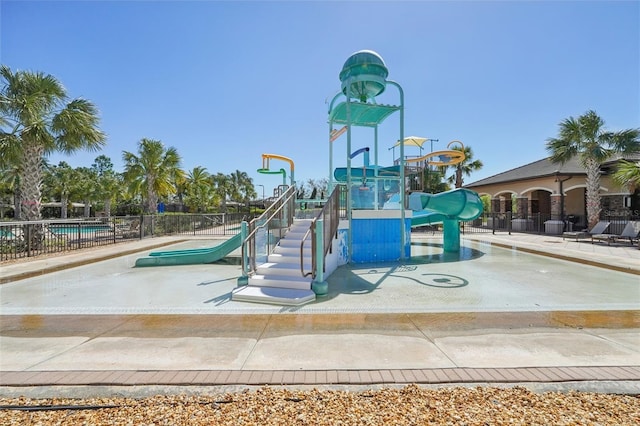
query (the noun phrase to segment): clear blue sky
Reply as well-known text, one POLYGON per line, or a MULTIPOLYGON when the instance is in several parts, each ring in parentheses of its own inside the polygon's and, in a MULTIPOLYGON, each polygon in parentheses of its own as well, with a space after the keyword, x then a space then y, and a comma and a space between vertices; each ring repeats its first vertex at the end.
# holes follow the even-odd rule
MULTIPOLYGON (((295 163, 297 182, 329 176, 327 103, 340 89, 339 73, 346 59, 357 50, 372 49, 382 55, 389 70, 389 78, 401 84, 405 93, 405 134, 440 139, 433 149, 442 149, 454 138, 473 148, 475 158, 483 161, 485 168, 466 179, 466 184, 545 157, 545 139, 556 136, 559 122, 593 108, 606 122, 608 130, 640 127, 640 2, 636 1, 383 1, 174 1, 0 1, 0 59, 13 70, 32 70, 52 74, 64 84, 72 97, 84 97, 94 102, 101 111, 101 127, 109 137, 103 152, 83 152, 69 157, 54 155, 50 162, 66 161, 73 166, 89 166, 98 154, 109 155, 118 171, 122 171, 122 150, 136 152, 140 138, 158 139, 179 151, 186 171, 202 165, 211 173, 245 171, 269 193, 281 177, 257 174, 263 152, 290 157, 295 163)), ((398 138, 398 119, 394 115, 380 126, 380 165, 392 163, 390 147, 398 138)), ((335 143, 334 166, 346 165, 346 136, 335 143)), ((373 133, 366 133, 353 141, 352 150, 373 144, 373 133)), ((388 88, 384 102, 398 103, 397 92, 388 88)), ((286 162, 271 161, 271 169, 288 168, 286 162)))

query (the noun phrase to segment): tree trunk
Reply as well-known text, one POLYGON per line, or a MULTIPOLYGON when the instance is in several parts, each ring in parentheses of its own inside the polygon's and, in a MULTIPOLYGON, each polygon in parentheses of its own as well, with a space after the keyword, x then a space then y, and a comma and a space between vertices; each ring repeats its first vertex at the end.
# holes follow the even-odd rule
POLYGON ((26 220, 41 220, 41 197, 42 167, 43 147, 36 142, 25 140, 23 149, 22 166, 20 170, 20 180, 22 188, 21 207, 22 217, 26 220))
POLYGON ((110 217, 111 203, 112 205, 111 198, 106 198, 104 201, 104 212, 106 217, 110 217))
POLYGON ((91 203, 90 200, 86 199, 84 200, 84 204, 83 217, 85 218, 89 218, 90 216, 91 203))
POLYGON ((456 175, 455 184, 455 188, 461 188, 463 183, 463 176, 462 169, 459 167, 457 167, 455 177, 456 175))
POLYGON ((155 183, 155 179, 153 176, 149 176, 147 180, 147 204, 145 209, 147 214, 152 214, 156 212, 158 199, 157 195, 154 190, 155 183))
POLYGON ((594 159, 586 159, 584 162, 585 170, 587 175, 586 180, 586 205, 588 225, 590 230, 600 219, 601 205, 599 192, 600 186, 600 164, 594 159))
POLYGON ((68 196, 64 195, 61 195, 61 219, 67 219, 68 215, 68 196))

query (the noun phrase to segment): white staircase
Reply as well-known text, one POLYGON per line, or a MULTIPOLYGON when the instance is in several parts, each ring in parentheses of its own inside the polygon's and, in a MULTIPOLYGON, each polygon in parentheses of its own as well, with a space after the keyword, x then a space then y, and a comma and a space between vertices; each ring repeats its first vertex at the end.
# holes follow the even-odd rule
MULTIPOLYGON (((248 285, 232 290, 232 300, 294 306, 300 305, 313 301, 316 297, 311 287, 312 280, 311 276, 303 277, 300 266, 300 248, 302 239, 311 226, 311 220, 296 219, 286 234, 279 242, 272 254, 268 256, 267 262, 257 266, 256 274, 249 277, 248 285)), ((305 243, 303 258, 305 272, 311 272, 311 238, 309 237, 305 243)))

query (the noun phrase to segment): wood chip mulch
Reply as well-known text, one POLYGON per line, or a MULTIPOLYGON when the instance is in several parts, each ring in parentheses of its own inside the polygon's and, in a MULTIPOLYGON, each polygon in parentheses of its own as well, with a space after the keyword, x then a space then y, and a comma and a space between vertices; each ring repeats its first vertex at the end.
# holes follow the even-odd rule
POLYGON ((298 390, 264 387, 257 390, 211 396, 183 395, 161 395, 140 399, 127 398, 59 399, 0 398, 0 424, 6 425, 288 425, 558 425, 640 425, 640 396, 591 393, 573 391, 564 393, 557 392, 535 393, 523 387, 507 388, 455 388, 425 389, 415 385, 405 387, 355 392, 340 390, 298 390))

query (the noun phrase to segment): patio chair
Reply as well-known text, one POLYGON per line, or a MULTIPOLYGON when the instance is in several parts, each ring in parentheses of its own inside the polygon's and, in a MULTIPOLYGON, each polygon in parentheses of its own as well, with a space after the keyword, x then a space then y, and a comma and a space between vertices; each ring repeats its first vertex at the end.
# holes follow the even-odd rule
POLYGON ((591 230, 587 231, 575 231, 563 232, 563 239, 568 238, 573 238, 577 241, 580 239, 585 239, 593 235, 598 234, 602 234, 606 231, 610 224, 610 222, 606 221, 599 221, 591 230))
POLYGON ((640 235, 640 222, 636 221, 629 221, 626 225, 622 232, 618 235, 619 234, 598 234, 592 235, 592 242, 595 240, 602 241, 606 241, 608 246, 612 241, 614 242, 619 239, 623 240, 628 239, 631 245, 633 245, 634 241, 639 239, 640 235))

